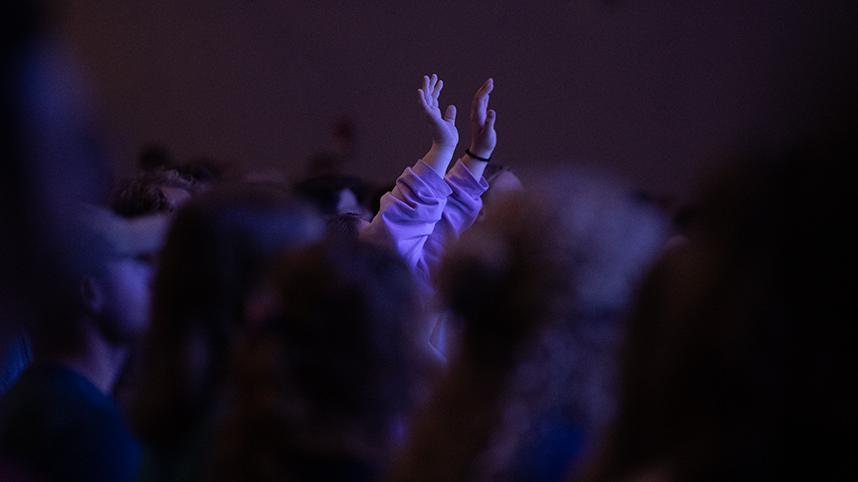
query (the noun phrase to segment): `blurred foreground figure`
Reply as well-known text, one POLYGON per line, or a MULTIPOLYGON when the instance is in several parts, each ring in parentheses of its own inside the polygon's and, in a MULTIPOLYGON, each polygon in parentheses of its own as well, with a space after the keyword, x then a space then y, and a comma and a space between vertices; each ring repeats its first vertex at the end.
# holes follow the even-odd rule
POLYGON ((854 480, 856 476, 855 445, 858 427, 856 387, 854 382, 856 298, 854 278, 856 237, 848 222, 858 199, 852 178, 846 174, 856 159, 855 143, 824 140, 773 153, 755 154, 736 166, 706 190, 697 208, 695 223, 684 246, 670 251, 648 278, 633 315, 623 361, 619 411, 606 445, 585 481, 671 481, 854 480))
POLYGON ((379 480, 386 470, 393 450, 402 437, 403 423, 420 393, 428 358, 426 343, 419 336, 420 316, 416 286, 406 265, 393 253, 359 242, 328 241, 288 255, 278 263, 275 278, 276 308, 263 324, 248 335, 238 355, 228 403, 218 441, 219 448, 208 481, 368 481, 379 480))
POLYGON ((117 253, 108 241, 81 247, 81 233, 109 232, 122 223, 101 220, 96 228, 81 216, 81 202, 104 204, 108 186, 105 165, 91 111, 93 104, 81 72, 67 51, 49 35, 48 19, 41 2, 4 2, 0 9, 0 113, 4 132, 0 134, 3 174, 0 178, 0 311, 0 395, 15 383, 11 392, 0 401, 0 479, 21 481, 32 475, 36 480, 133 480, 136 450, 106 392, 115 362, 123 357, 125 320, 117 308, 122 297, 140 284, 123 282, 136 277, 130 252, 117 253), (36 363, 16 384, 16 380, 34 354, 36 363))
POLYGON ((34 362, 0 401, 0 457, 47 481, 133 481, 136 477, 138 449, 109 393, 124 362, 129 348, 144 331, 148 322, 150 262, 159 245, 164 225, 160 218, 142 219, 132 223, 116 217, 105 209, 82 206, 76 221, 65 234, 66 241, 76 254, 74 269, 76 282, 67 288, 70 298, 76 295, 76 307, 55 317, 37 318, 27 325, 35 356, 34 362))
POLYGON ((64 245, 65 233, 81 202, 102 203, 107 191, 104 160, 97 141, 86 83, 71 56, 48 35, 48 19, 40 1, 4 2, 0 9, 0 125, 4 125, 0 139, 0 154, 3 158, 0 179, 0 273, 0 394, 6 391, 29 361, 30 353, 27 339, 21 328, 26 320, 49 317, 54 313, 65 314, 78 300, 67 296, 66 288, 75 281, 70 264, 75 254, 64 245))
POLYGON ((254 185, 236 185, 215 188, 192 199, 176 211, 160 260, 153 287, 152 325, 141 350, 140 382, 133 411, 135 430, 145 448, 140 480, 198 480, 202 462, 207 459, 216 418, 220 413, 227 368, 235 343, 255 317, 256 306, 264 304, 264 277, 273 258, 286 249, 300 247, 321 237, 324 225, 309 210, 280 191, 254 185))
POLYGON ((445 261, 440 274, 441 293, 459 318, 459 342, 447 375, 425 413, 416 418, 413 433, 393 479, 400 481, 562 480, 596 441, 600 430, 613 416, 614 355, 622 332, 621 320, 638 280, 664 242, 664 224, 656 210, 635 200, 631 189, 589 172, 556 172, 544 177, 537 192, 512 192, 504 196, 462 240, 445 261))

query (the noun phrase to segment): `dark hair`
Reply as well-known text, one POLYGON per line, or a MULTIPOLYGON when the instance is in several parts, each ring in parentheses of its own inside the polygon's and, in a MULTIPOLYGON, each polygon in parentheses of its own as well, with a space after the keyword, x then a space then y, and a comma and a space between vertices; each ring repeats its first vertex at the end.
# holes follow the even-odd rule
POLYGON ((294 189, 297 196, 316 207, 323 216, 332 216, 337 214, 337 204, 339 200, 339 193, 344 190, 350 190, 355 196, 357 200, 362 205, 366 202, 368 187, 364 181, 356 177, 339 175, 323 175, 302 181, 295 185, 294 189))
POLYGON ((144 344, 140 396, 135 409, 135 426, 145 442, 158 446, 181 444, 188 431, 206 419, 223 380, 231 342, 242 331, 247 297, 260 281, 268 260, 281 250, 303 244, 321 235, 321 225, 305 207, 277 191, 242 185, 222 187, 195 198, 179 209, 166 240, 154 282, 153 315, 151 327, 144 344))
POLYGON ((327 219, 327 233, 329 237, 344 240, 357 240, 359 235, 361 219, 359 215, 354 213, 345 213, 332 216, 327 219))
POLYGON ((855 318, 854 292, 841 280, 854 276, 854 267, 844 264, 855 248, 855 240, 845 240, 844 211, 857 203, 854 187, 844 168, 855 160, 854 144, 826 144, 810 143, 771 154, 755 154, 732 166, 702 195, 688 245, 671 252, 648 277, 633 315, 623 362, 619 414, 604 449, 586 481, 630 480, 656 470, 668 480, 697 481, 744 480, 778 480, 790 478, 798 460, 790 452, 797 449, 803 462, 811 464, 815 480, 841 480, 854 476, 854 459, 843 437, 853 437, 858 427, 854 413, 856 396, 848 381, 854 365, 850 320, 855 318), (796 449, 794 435, 814 443, 796 449))
POLYGON ((207 157, 195 157, 183 163, 174 165, 174 169, 182 175, 196 182, 202 184, 226 181, 231 167, 228 162, 207 157))
POLYGON ((390 453, 394 422, 409 411, 420 374, 420 342, 416 338, 418 319, 417 293, 410 273, 398 256, 364 243, 329 240, 285 256, 277 265, 274 283, 278 309, 262 329, 248 336, 237 356, 232 390, 212 476, 216 480, 327 480, 322 474, 333 475, 338 468, 351 467, 367 474, 377 473, 390 453))
POLYGON ((172 187, 186 190, 190 193, 193 189, 193 180, 184 177, 176 171, 170 170, 145 174, 123 182, 114 191, 111 196, 110 203, 111 209, 118 215, 129 218, 159 213, 171 212, 176 208, 162 191, 162 187, 172 187))
POLYGON ((416 422, 412 442, 399 466, 396 480, 542 480, 550 477, 536 471, 537 466, 565 475, 565 469, 581 455, 583 443, 572 441, 552 455, 541 450, 556 427, 587 442, 612 413, 613 352, 621 331, 621 319, 636 281, 663 240, 662 223, 655 211, 634 201, 625 187, 591 173, 558 171, 546 176, 540 191, 514 193, 486 216, 485 222, 470 230, 446 260, 440 275, 441 291, 451 308, 462 317, 463 333, 460 351, 451 361, 451 369, 425 415, 416 422))

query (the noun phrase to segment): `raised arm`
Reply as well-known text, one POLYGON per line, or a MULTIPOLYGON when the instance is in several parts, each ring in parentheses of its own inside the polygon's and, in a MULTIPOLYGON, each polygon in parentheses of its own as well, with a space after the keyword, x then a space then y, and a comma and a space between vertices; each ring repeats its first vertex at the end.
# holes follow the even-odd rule
POLYGON ((425 245, 423 256, 424 269, 433 277, 447 248, 467 229, 476 221, 482 207, 481 196, 489 187, 482 175, 488 162, 476 158, 490 159, 497 142, 495 128, 496 112, 488 108, 490 95, 494 87, 494 81, 490 78, 477 90, 472 101, 470 114, 471 136, 469 151, 477 157, 465 154, 447 174, 445 180, 451 191, 441 218, 425 245))
POLYGON ((431 128, 432 144, 428 152, 413 167, 407 168, 398 179, 395 188, 383 196, 379 212, 369 225, 361 232, 361 238, 367 241, 392 245, 424 282, 428 283, 428 273, 419 267, 425 266, 423 249, 426 241, 435 229, 435 225, 441 218, 452 188, 445 182, 444 176, 458 142, 458 133, 455 126, 456 106, 448 106, 444 115, 440 111, 438 99, 443 87, 443 82, 434 74, 430 76, 424 76, 422 86, 418 91, 418 102, 431 128))

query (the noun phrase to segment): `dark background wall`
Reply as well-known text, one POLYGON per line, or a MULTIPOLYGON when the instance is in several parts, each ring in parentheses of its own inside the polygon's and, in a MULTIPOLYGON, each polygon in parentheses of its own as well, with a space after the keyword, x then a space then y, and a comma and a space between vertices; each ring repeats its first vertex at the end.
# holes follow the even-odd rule
POLYGON ((750 136, 787 136, 804 124, 813 124, 837 98, 833 93, 845 83, 846 60, 854 56, 852 17, 836 2, 705 0, 623 0, 452 2, 229 0, 78 0, 68 3, 60 16, 61 29, 90 73, 100 95, 103 118, 120 171, 128 173, 141 145, 152 140, 168 145, 180 158, 204 154, 256 167, 281 166, 298 176, 307 155, 329 145, 331 125, 339 116, 356 120, 359 156, 349 169, 379 180, 391 179, 423 153, 430 141, 416 105, 415 90, 423 72, 437 72, 447 81, 443 99, 460 107, 459 132, 467 139, 466 111, 472 91, 489 75, 497 80, 493 104, 498 112, 499 145, 495 157, 521 170, 544 163, 571 162, 598 164, 630 177, 643 188, 666 194, 683 194, 696 174, 750 136))

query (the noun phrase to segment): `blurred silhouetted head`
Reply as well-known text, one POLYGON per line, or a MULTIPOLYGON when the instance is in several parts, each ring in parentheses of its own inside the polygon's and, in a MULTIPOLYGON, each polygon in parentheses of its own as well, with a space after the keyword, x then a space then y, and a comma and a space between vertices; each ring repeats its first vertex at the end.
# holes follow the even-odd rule
POLYGON ((371 214, 365 205, 369 190, 368 186, 361 180, 353 176, 326 175, 308 179, 299 183, 295 187, 295 193, 301 198, 313 205, 323 216, 328 217, 346 213, 356 214, 369 221, 371 214))
POLYGON ((421 375, 421 354, 426 343, 416 339, 419 318, 417 293, 409 270, 395 254, 358 242, 332 240, 293 252, 279 261, 275 276, 276 309, 260 329, 249 336, 237 358, 237 370, 233 377, 232 398, 213 475, 216 480, 370 480, 387 461, 404 417, 410 410, 421 375))
POLYGON ((523 190, 523 185, 520 180, 512 170, 507 166, 495 163, 489 163, 487 166, 483 175, 490 187, 482 197, 483 202, 483 206, 480 213, 480 220, 484 217, 486 212, 491 210, 503 202, 503 198, 523 190))
POLYGON ((223 379, 231 344, 245 326, 249 298, 261 284, 269 263, 281 250, 297 247, 320 237, 323 229, 321 222, 304 206, 278 191, 250 185, 218 188, 193 199, 177 211, 166 241, 155 278, 152 325, 143 351, 141 396, 137 408, 136 426, 146 442, 158 445, 180 444, 190 428, 207 417, 223 379))
POLYGON ((754 152, 729 168, 710 184, 699 200, 688 243, 669 253, 649 276, 636 307, 625 352, 619 416, 590 480, 621 480, 658 472, 671 481, 783 480, 807 463, 815 480, 841 480, 854 474, 854 460, 840 440, 854 435, 856 428, 854 384, 846 383, 854 365, 854 337, 850 326, 856 315, 854 291, 846 280, 854 276, 855 235, 842 223, 858 199, 847 169, 857 157, 854 141, 840 142, 826 136, 778 150, 754 152), (814 446, 796 447, 793 436, 799 433, 814 446))
POLYGON ((130 218, 158 213, 170 213, 176 210, 180 205, 188 200, 195 189, 193 181, 172 170, 148 173, 123 182, 114 191, 111 196, 110 205, 114 212, 123 217, 130 218))
POLYGON ((141 218, 133 221, 120 218, 105 208, 80 204, 64 235, 64 242, 75 255, 66 274, 70 284, 63 289, 74 302, 67 306, 63 317, 51 318, 34 318, 28 323, 29 333, 37 357, 51 357, 75 354, 86 347, 88 333, 95 333, 114 346, 128 346, 142 335, 148 324, 152 265, 162 242, 167 220, 159 217, 141 218))
POLYGON ((440 291, 450 308, 461 317, 462 331, 460 346, 453 353, 450 369, 427 413, 420 419, 394 480, 552 480, 581 458, 583 442, 588 444, 613 414, 614 354, 623 331, 622 319, 640 278, 664 241, 664 222, 655 209, 634 199, 633 190, 618 180, 591 171, 565 169, 544 173, 531 191, 512 191, 452 248, 440 271, 440 291), (551 438, 559 433, 564 443, 551 438))

